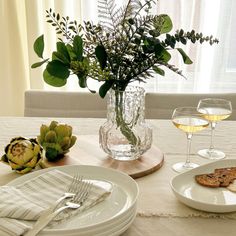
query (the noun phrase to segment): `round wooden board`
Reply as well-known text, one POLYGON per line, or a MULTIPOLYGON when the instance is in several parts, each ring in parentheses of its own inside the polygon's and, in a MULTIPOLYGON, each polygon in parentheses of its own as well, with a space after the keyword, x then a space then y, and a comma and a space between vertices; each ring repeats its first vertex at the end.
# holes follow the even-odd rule
POLYGON ((56 162, 48 162, 45 158, 41 163, 41 167, 44 168, 65 165, 90 165, 101 166, 115 169, 126 173, 134 178, 138 178, 152 173, 157 170, 161 168, 164 162, 164 155, 159 148, 153 145, 146 153, 137 160, 131 161, 118 161, 111 158, 107 156, 104 152, 99 146, 99 141, 97 135, 82 135, 78 137, 76 145, 72 147, 68 155, 67 155, 62 159, 56 162))

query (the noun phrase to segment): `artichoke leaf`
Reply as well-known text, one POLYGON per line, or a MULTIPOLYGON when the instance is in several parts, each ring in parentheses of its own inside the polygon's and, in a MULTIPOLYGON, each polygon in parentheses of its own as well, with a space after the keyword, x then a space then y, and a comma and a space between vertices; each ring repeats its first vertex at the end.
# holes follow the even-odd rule
POLYGON ((55 143, 57 139, 57 135, 55 131, 51 130, 49 131, 48 131, 45 137, 45 142, 51 143, 55 143))
POLYGON ((56 149, 48 147, 46 149, 46 156, 49 161, 56 161, 59 154, 59 153, 56 149))
POLYGON ((70 147, 68 148, 71 148, 75 143, 77 139, 77 137, 76 136, 72 136, 71 138, 70 147))
POLYGON ((31 160, 24 164, 26 165, 24 165, 25 167, 34 168, 35 167, 38 162, 39 164, 38 159, 37 155, 36 155, 34 156, 33 156, 31 160))
POLYGON ((13 162, 10 160, 8 162, 10 166, 12 169, 13 170, 22 169, 22 166, 13 162))
POLYGON ((33 151, 33 155, 37 156, 40 152, 41 150, 41 149, 40 145, 34 145, 33 151))
POLYGON ((21 174, 25 174, 31 171, 33 169, 31 168, 27 167, 29 168, 25 168, 21 170, 16 170, 16 172, 21 174))
POLYGON ((64 137, 62 141, 60 143, 62 149, 65 150, 69 149, 70 145, 70 141, 71 142, 69 137, 64 137))
POLYGON ((59 124, 56 128, 55 126, 55 131, 58 137, 58 138, 62 138, 66 136, 69 136, 70 132, 68 129, 68 126, 67 125, 59 124))
POLYGON ((40 142, 43 142, 48 131, 50 130, 48 126, 44 125, 43 124, 40 128, 40 142))
POLYGON ((7 155, 5 154, 1 157, 1 161, 2 161, 7 164, 9 164, 8 161, 7 155))
POLYGON ((56 121, 52 121, 49 126, 49 127, 50 130, 54 130, 55 128, 58 124, 58 122, 56 121))

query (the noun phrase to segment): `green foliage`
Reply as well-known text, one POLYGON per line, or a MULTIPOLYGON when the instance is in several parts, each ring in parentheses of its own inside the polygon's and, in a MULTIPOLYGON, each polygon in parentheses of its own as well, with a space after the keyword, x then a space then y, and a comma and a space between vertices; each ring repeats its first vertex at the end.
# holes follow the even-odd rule
POLYGON ((50 85, 53 86, 57 87, 61 87, 65 85, 67 81, 68 80, 62 79, 61 78, 51 75, 47 70, 46 68, 43 73, 43 77, 45 82, 50 85))
POLYGON ((47 59, 43 60, 43 61, 32 64, 31 68, 35 68, 39 67, 48 61, 50 59, 47 59))
POLYGON ((83 41, 81 37, 77 35, 74 37, 73 44, 73 48, 75 53, 78 60, 78 61, 82 61, 83 55, 83 41))
POLYGON ((106 67, 107 63, 107 54, 105 49, 103 45, 98 45, 95 49, 95 54, 99 62, 100 66, 102 70, 106 67))
MULTIPOLYGON (((32 69, 47 63, 44 75, 45 82, 53 86, 61 86, 65 85, 68 78, 71 74, 77 75, 79 86, 83 88, 87 87, 87 77, 103 82, 99 90, 100 97, 105 97, 108 90, 111 89, 125 90, 127 85, 135 81, 144 82, 155 73, 164 76, 166 68, 171 70, 178 74, 183 76, 181 70, 170 64, 171 56, 171 51, 177 50, 182 58, 185 64, 191 64, 192 61, 180 46, 180 43, 184 45, 189 41, 192 43, 201 42, 199 43, 207 42, 211 45, 219 41, 211 36, 203 36, 202 33, 197 33, 193 30, 188 33, 181 29, 172 34, 170 33, 173 27, 172 19, 167 14, 154 15, 150 14, 150 10, 155 1, 153 0, 128 0, 127 5, 119 8, 115 5, 115 0, 99 0, 99 24, 94 24, 89 21, 81 25, 67 16, 63 17, 49 9, 46 13, 47 22, 53 26, 59 38, 56 51, 52 53, 51 60, 47 59, 32 65, 32 69)), ((43 35, 41 36, 34 42, 34 49, 36 54, 43 59, 44 41, 43 35)))
POLYGON ((153 25, 156 31, 160 34, 162 34, 167 33, 171 31, 173 27, 171 18, 167 15, 163 14, 156 16, 153 21, 153 25))
POLYGON ((35 53, 39 56, 37 57, 43 58, 44 44, 44 35, 41 35, 41 36, 37 38, 34 44, 34 49, 35 53))
POLYGON ((179 48, 177 48, 177 49, 182 56, 183 60, 185 64, 192 64, 193 62, 191 60, 184 51, 183 49, 179 48))

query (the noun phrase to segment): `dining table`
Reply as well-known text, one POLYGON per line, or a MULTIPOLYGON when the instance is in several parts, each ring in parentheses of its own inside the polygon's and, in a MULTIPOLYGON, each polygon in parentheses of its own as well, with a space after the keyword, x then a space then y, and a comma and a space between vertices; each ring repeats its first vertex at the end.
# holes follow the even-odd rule
MULTIPOLYGON (((137 205, 137 214, 132 224, 126 231, 122 233, 122 236, 182 236, 186 235, 197 236, 201 235, 208 236, 236 235, 236 212, 226 213, 214 213, 201 211, 190 207, 180 202, 173 193, 170 183, 173 178, 179 174, 171 169, 174 163, 181 161, 185 161, 187 144, 186 138, 186 134, 175 127, 170 120, 151 119, 146 121, 152 128, 153 133, 152 144, 159 148, 164 156, 164 162, 162 167, 144 176, 135 179, 139 188, 139 193, 137 205)), ((0 155, 4 155, 4 149, 13 137, 23 136, 24 137, 34 138, 38 136, 40 132, 40 126, 43 124, 49 124, 53 120, 71 125, 73 129, 73 134, 77 136, 76 144, 72 147, 68 158, 74 157, 81 147, 83 141, 85 136, 94 137, 91 141, 93 145, 86 144, 91 155, 105 156, 106 155, 99 146, 99 129, 106 119, 88 118, 68 118, 46 117, 0 117, 0 155), (95 142, 97 148, 92 148, 95 142)), ((215 147, 225 152, 227 159, 236 159, 236 121, 225 120, 217 124, 213 141, 215 147)), ((191 147, 191 160, 201 166, 214 161, 205 159, 196 154, 198 150, 209 146, 210 142, 211 130, 208 128, 193 135, 191 147)), ((22 175, 15 172, 6 164, 0 162, 0 185, 2 186, 13 180, 22 176, 22 175)), ((83 160, 83 164, 91 165, 89 157, 86 164, 82 156, 77 156, 79 165, 81 157, 83 160)))

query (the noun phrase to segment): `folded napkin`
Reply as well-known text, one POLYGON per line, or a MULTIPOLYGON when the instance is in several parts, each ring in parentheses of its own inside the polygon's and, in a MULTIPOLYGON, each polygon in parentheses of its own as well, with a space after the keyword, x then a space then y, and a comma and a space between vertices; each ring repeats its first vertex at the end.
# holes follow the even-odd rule
MULTIPOLYGON (((19 236, 26 232, 30 227, 20 220, 37 220, 44 210, 48 208, 67 191, 68 187, 72 181, 72 177, 63 172, 54 169, 38 176, 17 186, 4 186, 0 187, 0 236, 19 236)), ((103 185, 101 181, 94 181, 88 198, 80 209, 76 210, 73 210, 73 214, 83 211, 104 200, 108 196, 111 191, 111 185, 108 187, 103 185)))

